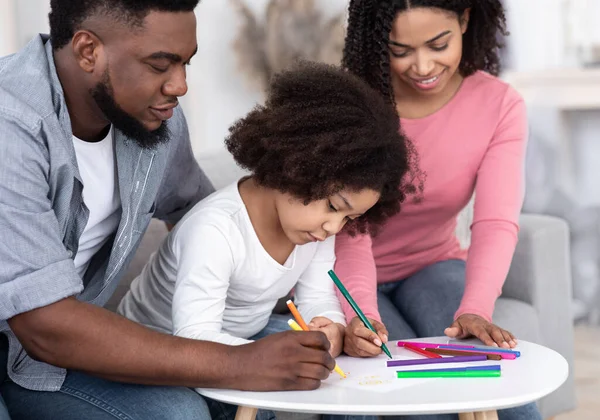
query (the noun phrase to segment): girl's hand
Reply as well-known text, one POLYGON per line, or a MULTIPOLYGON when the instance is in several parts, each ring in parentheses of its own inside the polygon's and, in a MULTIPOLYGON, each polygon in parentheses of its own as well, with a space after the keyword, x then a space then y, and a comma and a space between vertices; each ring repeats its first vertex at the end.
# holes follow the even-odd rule
POLYGON ((517 341, 513 334, 487 321, 483 318, 477 315, 471 314, 463 314, 456 319, 449 328, 446 328, 444 332, 448 337, 461 339, 473 336, 482 341, 485 345, 506 348, 513 348, 517 345, 517 341))
POLYGON ((345 328, 342 324, 336 323, 325 317, 315 317, 309 322, 308 326, 311 331, 321 331, 326 335, 330 343, 330 347, 329 351, 332 357, 337 357, 342 351, 344 340, 345 328))
POLYGON ((346 328, 346 334, 344 342, 344 352, 349 355, 355 357, 372 357, 381 354, 381 344, 388 342, 388 332, 385 326, 381 323, 375 320, 369 318, 369 320, 378 333, 376 334, 367 328, 358 317, 354 317, 350 323, 346 328))

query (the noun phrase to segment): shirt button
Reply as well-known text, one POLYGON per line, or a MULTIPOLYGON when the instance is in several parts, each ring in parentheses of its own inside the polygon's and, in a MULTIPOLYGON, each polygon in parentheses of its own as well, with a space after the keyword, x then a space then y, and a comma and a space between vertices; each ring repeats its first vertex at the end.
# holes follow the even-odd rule
POLYGON ((68 257, 68 258, 72 258, 73 254, 73 252, 69 250, 67 253, 68 257))

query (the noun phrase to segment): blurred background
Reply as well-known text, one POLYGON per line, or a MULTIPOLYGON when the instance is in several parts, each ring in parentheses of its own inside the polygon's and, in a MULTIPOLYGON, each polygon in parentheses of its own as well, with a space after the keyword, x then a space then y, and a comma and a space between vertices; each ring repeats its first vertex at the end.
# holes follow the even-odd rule
MULTIPOLYGON (((600 74, 600 0, 505 0, 510 35, 505 41, 503 78, 512 84, 527 101, 531 132, 527 161, 527 190, 524 212, 549 214, 566 219, 571 229, 571 253, 573 288, 573 322, 578 323, 577 333, 583 347, 594 341, 600 343, 600 254, 600 74)), ((188 71, 189 93, 181 101, 186 112, 196 157, 209 166, 210 160, 204 158, 220 151, 229 126, 262 100, 265 84, 271 74, 284 68, 300 57, 334 63, 339 62, 343 45, 347 0, 202 0, 197 10, 199 51, 188 71)), ((15 52, 39 32, 48 32, 49 0, 0 0, 0 56, 15 52)), ((213 180, 218 179, 218 168, 205 167, 213 180)), ((600 368, 595 365, 595 375, 600 376, 600 368)), ((587 418, 580 414, 568 418, 587 418)), ((594 394, 600 389, 597 382, 594 394)))

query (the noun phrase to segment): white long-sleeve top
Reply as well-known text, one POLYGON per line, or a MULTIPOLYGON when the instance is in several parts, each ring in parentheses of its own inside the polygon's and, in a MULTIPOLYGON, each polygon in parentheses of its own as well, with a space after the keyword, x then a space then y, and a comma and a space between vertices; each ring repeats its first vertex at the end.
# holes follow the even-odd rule
POLYGON ((334 236, 320 243, 310 243, 295 247, 284 265, 279 264, 263 248, 255 232, 235 182, 198 203, 178 224, 152 256, 140 275, 132 283, 129 291, 119 305, 118 312, 126 317, 156 330, 184 337, 236 345, 249 342, 248 338, 261 331, 267 324, 276 302, 295 287, 295 302, 306 323, 316 316, 324 316, 345 326, 345 319, 332 282, 327 273, 335 265, 334 236))

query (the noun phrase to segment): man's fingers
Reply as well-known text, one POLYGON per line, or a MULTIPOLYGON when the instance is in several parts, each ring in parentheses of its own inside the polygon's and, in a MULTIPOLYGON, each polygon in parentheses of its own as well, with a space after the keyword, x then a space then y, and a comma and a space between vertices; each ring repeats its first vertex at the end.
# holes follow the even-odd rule
POLYGON ((324 380, 328 378, 333 368, 331 370, 320 364, 310 363, 301 363, 297 365, 296 376, 311 379, 319 380, 324 380))
POLYGON ((317 331, 308 331, 301 334, 296 334, 296 337, 301 345, 308 347, 311 347, 328 351, 330 346, 330 343, 327 337, 324 333, 317 331))
POLYGON ((324 333, 320 332, 310 332, 295 333, 295 336, 302 346, 300 351, 295 354, 296 359, 302 362, 305 362, 317 364, 324 366, 330 371, 335 367, 335 361, 329 352, 330 342, 324 333))
POLYGON ((289 382, 284 386, 284 390, 314 390, 319 388, 321 384, 320 380, 309 378, 303 377, 299 377, 294 380, 289 382))

